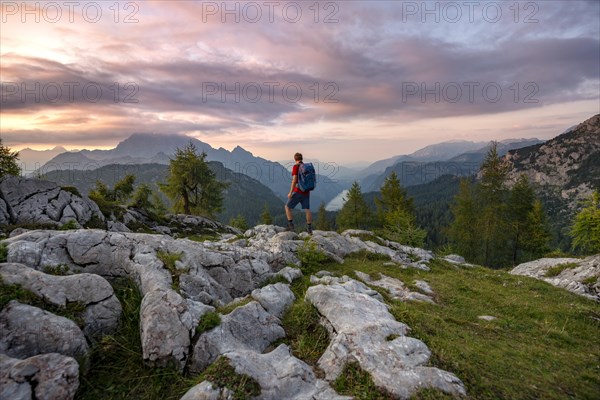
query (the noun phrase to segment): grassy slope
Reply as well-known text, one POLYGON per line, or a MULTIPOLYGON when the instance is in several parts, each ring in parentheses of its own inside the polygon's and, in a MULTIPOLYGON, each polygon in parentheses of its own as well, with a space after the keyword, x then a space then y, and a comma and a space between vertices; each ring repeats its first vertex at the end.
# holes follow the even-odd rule
MULTIPOLYGON (((465 383, 470 399, 562 399, 566 398, 593 399, 600 393, 600 344, 597 338, 600 331, 600 306, 590 301, 541 281, 483 268, 459 268, 444 262, 434 261, 430 272, 384 266, 383 262, 349 258, 343 265, 328 265, 328 270, 351 275, 357 269, 369 273, 381 272, 400 279, 410 285, 416 278, 429 282, 436 295, 436 305, 415 302, 405 303, 390 301, 392 314, 400 321, 407 323, 412 329, 411 335, 424 341, 432 351, 431 365, 453 372, 465 383), (478 315, 492 315, 499 319, 489 322, 478 319, 478 315)), ((440 393, 425 391, 415 396, 422 399, 440 398, 440 393)), ((382 397, 364 397, 360 398, 386 398, 382 397)))

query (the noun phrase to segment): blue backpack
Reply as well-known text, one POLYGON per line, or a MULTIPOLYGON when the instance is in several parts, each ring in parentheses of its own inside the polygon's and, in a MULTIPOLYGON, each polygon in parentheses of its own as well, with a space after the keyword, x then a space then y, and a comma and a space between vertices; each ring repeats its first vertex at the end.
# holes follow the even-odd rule
POLYGON ((316 172, 314 167, 312 163, 300 163, 298 170, 298 187, 300 190, 305 192, 314 190, 316 186, 316 172))

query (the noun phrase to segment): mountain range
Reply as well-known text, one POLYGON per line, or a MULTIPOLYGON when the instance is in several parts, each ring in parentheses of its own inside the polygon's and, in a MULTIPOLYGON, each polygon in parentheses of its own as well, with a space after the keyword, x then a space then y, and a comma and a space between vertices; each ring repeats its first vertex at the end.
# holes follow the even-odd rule
MULTIPOLYGON (((47 174, 51 171, 58 170, 70 170, 74 169, 90 171, 109 165, 116 165, 159 164, 168 165, 177 148, 182 148, 191 142, 195 145, 198 151, 206 153, 208 161, 216 161, 222 163, 229 170, 246 175, 257 180, 270 189, 282 200, 286 200, 289 191, 291 179, 291 165, 284 165, 256 156, 239 146, 230 151, 222 148, 215 149, 210 145, 197 139, 182 135, 136 133, 119 143, 114 149, 106 150, 83 150, 72 152, 64 152, 55 156, 41 167, 35 174, 47 174)), ((332 170, 328 170, 317 177, 319 183, 318 190, 313 192, 311 202, 317 206, 322 202, 326 203, 334 197, 345 188, 346 184, 334 175, 332 170)))

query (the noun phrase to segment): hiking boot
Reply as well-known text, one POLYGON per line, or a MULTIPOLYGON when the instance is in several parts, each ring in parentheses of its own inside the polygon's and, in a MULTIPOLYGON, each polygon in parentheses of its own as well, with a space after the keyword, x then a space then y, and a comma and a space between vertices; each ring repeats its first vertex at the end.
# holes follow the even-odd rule
POLYGON ((313 230, 311 225, 307 225, 307 232, 310 236, 311 234, 312 236, 313 230))
POLYGON ((287 227, 286 227, 285 231, 294 231, 295 229, 295 227, 293 223, 288 223, 287 227))

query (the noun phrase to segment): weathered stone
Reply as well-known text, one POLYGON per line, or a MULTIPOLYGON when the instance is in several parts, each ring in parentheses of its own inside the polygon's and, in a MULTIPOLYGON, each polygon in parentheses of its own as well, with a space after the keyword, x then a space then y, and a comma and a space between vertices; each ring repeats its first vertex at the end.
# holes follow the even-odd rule
POLYGON ((171 365, 182 370, 186 363, 191 342, 190 333, 194 325, 193 314, 189 311, 187 302, 178 294, 172 290, 157 290, 147 293, 143 298, 140 311, 140 334, 144 360, 151 365, 162 367, 171 365))
POLYGON ((367 274, 360 271, 355 271, 356 276, 370 285, 385 289, 390 295, 394 299, 402 301, 421 301, 431 303, 435 303, 431 297, 421 293, 411 291, 405 286, 403 282, 397 279, 381 274, 378 280, 373 279, 367 274))
POLYGON ((486 321, 492 321, 497 319, 497 317, 493 316, 485 315, 481 315, 483 316, 478 316, 478 320, 479 319, 486 321))
POLYGON ((85 324, 83 331, 87 338, 91 340, 99 338, 103 335, 112 333, 117 329, 122 308, 120 303, 114 294, 112 286, 102 277, 86 273, 67 276, 57 276, 46 274, 20 264, 5 263, 0 265, 0 275, 6 284, 18 284, 48 302, 57 306, 64 307, 69 303, 76 302, 85 306, 86 308, 82 316, 85 324))
POLYGON ((66 318, 52 314, 39 308, 23 304, 13 300, 0 312, 0 352, 15 358, 25 358, 46 353, 58 353, 76 358, 85 356, 89 349, 84 335, 79 327, 72 321, 66 318))
POLYGON ((247 350, 258 352, 264 351, 270 343, 285 336, 280 320, 265 311, 258 302, 253 301, 245 305, 237 308, 227 315, 222 316, 220 325, 201 335, 194 347, 190 368, 194 371, 202 371, 218 358, 219 356, 232 351, 247 350))
POLYGON ((264 309, 271 314, 281 319, 287 308, 292 305, 296 298, 288 285, 281 283, 277 283, 275 284, 269 285, 259 289, 252 291, 252 297, 259 302, 264 309))
POLYGON ((285 267, 275 274, 281 276, 284 278, 290 283, 291 283, 295 280, 301 278, 303 275, 300 269, 297 268, 285 267))
POLYGON ((248 375, 257 381, 261 388, 261 392, 257 399, 266 400, 303 400, 307 399, 322 400, 346 400, 352 397, 338 395, 325 381, 316 378, 311 368, 304 362, 292 356, 289 347, 283 344, 269 353, 263 354, 251 351, 236 351, 225 354, 238 373, 248 375))
POLYGON ((340 375, 345 365, 350 362, 358 362, 362 369, 370 374, 375 384, 385 389, 396 397, 404 399, 408 398, 420 388, 425 387, 435 388, 456 395, 465 395, 465 390, 461 381, 451 373, 434 368, 422 366, 429 360, 430 351, 422 341, 406 336, 408 327, 394 319, 383 302, 357 291, 350 281, 343 283, 335 283, 329 286, 321 285, 310 287, 305 296, 313 304, 332 326, 335 334, 330 344, 318 363, 319 367, 325 372, 327 380, 333 381, 340 375))
POLYGON ((13 400, 29 400, 33 399, 42 400, 68 400, 73 399, 79 385, 79 366, 73 358, 54 353, 38 355, 22 360, 12 358, 0 353, 0 399, 13 400))
POLYGON ((521 264, 509 272, 514 275, 523 275, 543 280, 555 286, 560 287, 582 296, 589 298, 593 300, 600 301, 600 255, 595 255, 585 259, 569 258, 545 258, 521 264), (559 275, 551 277, 545 277, 547 271, 551 268, 562 264, 576 264, 576 268, 568 268, 563 270, 559 275), (582 282, 595 277, 595 282, 587 283, 582 282))
POLYGON ((224 388, 219 388, 214 385, 208 381, 203 381, 203 382, 191 388, 180 400, 233 400, 233 394, 230 389, 224 388))
POLYGON ((452 254, 444 257, 444 260, 448 261, 452 263, 459 264, 465 264, 466 262, 463 256, 452 254))
POLYGON ((4 206, 0 205, 0 220, 3 219, 12 224, 51 224, 59 226, 71 220, 75 221, 78 226, 83 226, 93 218, 105 220, 97 205, 86 197, 81 197, 62 189, 55 183, 48 181, 12 176, 6 176, 0 179, 0 193, 4 206))

